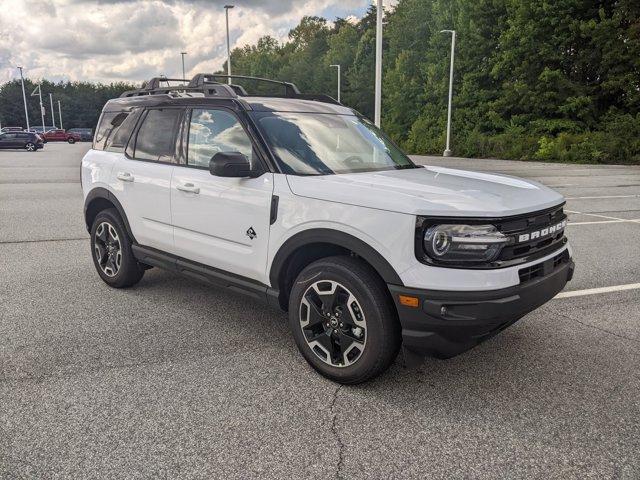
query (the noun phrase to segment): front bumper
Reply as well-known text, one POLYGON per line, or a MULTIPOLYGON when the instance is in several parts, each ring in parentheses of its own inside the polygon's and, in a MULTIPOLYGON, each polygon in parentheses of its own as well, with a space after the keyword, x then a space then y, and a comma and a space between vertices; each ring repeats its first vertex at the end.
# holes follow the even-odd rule
POLYGON ((547 260, 540 265, 542 275, 512 287, 497 290, 483 291, 443 291, 415 289, 393 285, 388 285, 395 302, 402 328, 403 348, 408 355, 431 356, 442 358, 449 358, 459 354, 490 338, 514 323, 526 314, 542 305, 559 293, 573 276, 574 268, 574 261, 567 254, 567 258, 560 262, 553 258, 547 260), (400 304, 399 295, 418 298, 418 307, 412 307, 400 304))

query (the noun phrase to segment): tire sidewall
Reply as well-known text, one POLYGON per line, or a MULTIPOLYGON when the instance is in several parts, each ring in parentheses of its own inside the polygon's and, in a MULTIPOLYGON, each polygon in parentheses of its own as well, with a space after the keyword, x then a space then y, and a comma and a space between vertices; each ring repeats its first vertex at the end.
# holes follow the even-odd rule
POLYGON ((344 265, 327 262, 321 260, 310 265, 302 271, 292 288, 289 303, 289 321, 298 349, 311 366, 322 374, 342 383, 358 383, 370 377, 370 372, 375 369, 378 364, 384 348, 384 342, 390 340, 385 336, 390 334, 387 322, 396 320, 382 317, 391 314, 390 309, 380 308, 381 303, 387 299, 376 298, 374 293, 358 278, 358 272, 348 268, 344 265), (356 298, 364 314, 366 322, 366 345, 360 357, 354 364, 346 367, 334 367, 323 362, 311 349, 307 344, 299 321, 301 299, 309 287, 317 281, 329 280, 336 281, 345 286, 356 298))
POLYGON ((95 218, 90 232, 91 238, 91 254, 96 271, 104 282, 111 286, 119 288, 132 284, 131 279, 137 275, 141 276, 142 269, 133 255, 131 248, 131 242, 117 211, 114 209, 108 209, 100 212, 95 218), (95 234, 98 227, 102 222, 106 222, 112 225, 116 231, 120 240, 122 257, 121 261, 121 265, 116 275, 110 277, 103 272, 98 263, 95 253, 95 234))

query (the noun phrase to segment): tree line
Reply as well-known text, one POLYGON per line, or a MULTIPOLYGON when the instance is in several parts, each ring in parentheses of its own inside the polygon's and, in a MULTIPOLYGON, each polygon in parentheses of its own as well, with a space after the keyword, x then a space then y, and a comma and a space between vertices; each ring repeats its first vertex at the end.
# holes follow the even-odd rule
MULTIPOLYGON (((400 0, 394 8, 385 11, 382 121, 384 130, 409 153, 440 154, 444 151, 447 106, 450 36, 439 32, 444 29, 456 29, 457 37, 454 85, 452 149, 455 155, 533 160, 606 163, 640 163, 640 2, 633 0, 400 0)), ((292 81, 304 92, 337 94, 336 70, 328 65, 342 65, 342 102, 372 119, 374 113, 375 10, 372 6, 360 20, 338 19, 332 23, 321 17, 304 17, 283 43, 266 35, 255 44, 232 50, 233 73, 292 81)), ((57 98, 67 95, 69 126, 94 126, 103 103, 131 85, 96 85, 83 82, 43 85, 43 92, 52 87, 57 98)), ((19 82, 11 82, 0 89, 0 121, 20 122, 22 105, 19 82)), ((39 118, 36 102, 32 102, 33 118, 39 118)))
MULTIPOLYGON (((118 96, 124 91, 134 88, 131 84, 115 83, 107 85, 87 82, 64 82, 54 83, 43 79, 41 85, 43 106, 45 107, 45 125, 50 126, 54 124, 51 113, 49 93, 53 93, 55 121, 55 125, 59 127, 59 114, 57 100, 61 102, 62 123, 65 129, 77 127, 83 128, 95 128, 104 104, 110 99, 118 96)), ((3 126, 19 126, 26 127, 24 106, 21 83, 19 79, 3 84, 0 88, 0 121, 3 126)), ((25 79, 25 89, 30 126, 41 126, 42 122, 38 96, 30 96, 38 84, 29 79, 25 79)))

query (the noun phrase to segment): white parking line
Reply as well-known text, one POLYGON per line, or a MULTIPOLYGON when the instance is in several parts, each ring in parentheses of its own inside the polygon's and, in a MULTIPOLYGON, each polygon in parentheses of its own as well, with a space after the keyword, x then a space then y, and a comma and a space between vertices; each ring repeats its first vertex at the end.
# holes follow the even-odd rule
POLYGON ((633 284, 626 284, 614 286, 588 289, 572 291, 562 292, 555 296, 554 299, 566 298, 590 295, 597 294, 614 292, 631 290, 640 289, 640 283, 635 283, 633 284))
POLYGON ((600 224, 621 223, 626 223, 631 221, 629 220, 624 220, 620 219, 622 220, 603 220, 599 221, 583 222, 571 222, 566 225, 571 226, 588 225, 595 224, 600 224))
POLYGON ((569 197, 564 198, 567 200, 595 199, 605 199, 628 198, 636 198, 640 197, 640 194, 634 194, 630 195, 617 195, 595 196, 591 196, 569 197))
MULTIPOLYGON (((602 214, 584 213, 576 211, 565 210, 566 213, 578 214, 580 215, 591 216, 599 218, 603 218, 609 220, 614 220, 621 223, 625 222, 628 223, 640 223, 640 219, 624 219, 616 217, 601 215, 602 214)), ((578 223, 586 223, 584 222, 575 222, 578 223)), ((590 222, 585 222, 588 223, 590 222)))

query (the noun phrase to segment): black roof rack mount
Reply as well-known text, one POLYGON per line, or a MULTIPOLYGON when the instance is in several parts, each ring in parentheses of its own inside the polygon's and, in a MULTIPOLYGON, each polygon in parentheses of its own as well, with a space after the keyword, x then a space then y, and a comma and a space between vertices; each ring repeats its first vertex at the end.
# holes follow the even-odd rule
POLYGON ((262 94, 255 96, 294 98, 319 101, 326 103, 339 104, 336 100, 327 95, 319 94, 302 94, 294 83, 275 80, 258 77, 209 73, 198 73, 188 83, 183 79, 172 79, 164 77, 155 77, 144 83, 140 89, 126 91, 119 97, 134 97, 148 95, 178 95, 182 94, 189 95, 193 93, 209 96, 227 98, 248 97, 253 95, 248 94, 242 86, 234 84, 229 84, 218 81, 218 79, 232 79, 249 80, 283 86, 283 93, 274 95, 262 94), (180 82, 180 85, 171 86, 169 82, 180 82))

